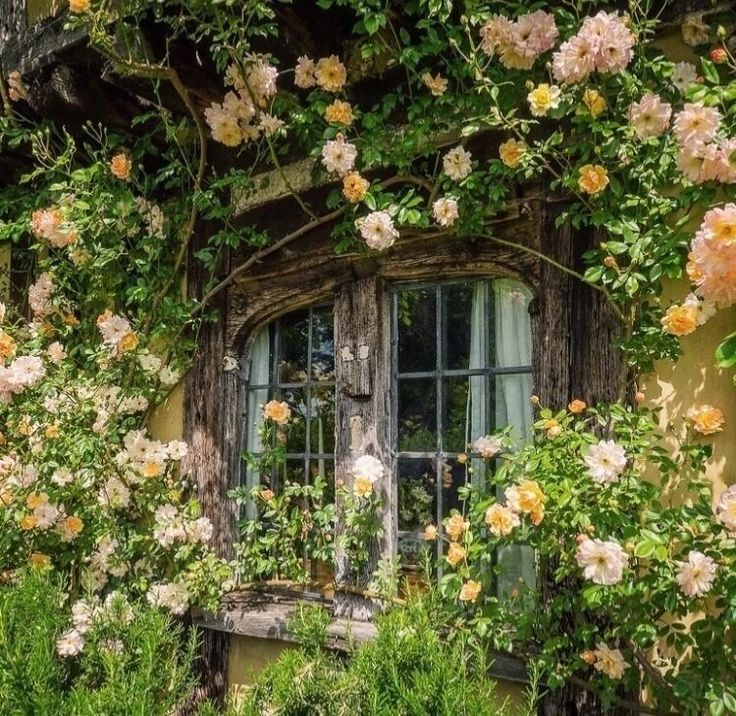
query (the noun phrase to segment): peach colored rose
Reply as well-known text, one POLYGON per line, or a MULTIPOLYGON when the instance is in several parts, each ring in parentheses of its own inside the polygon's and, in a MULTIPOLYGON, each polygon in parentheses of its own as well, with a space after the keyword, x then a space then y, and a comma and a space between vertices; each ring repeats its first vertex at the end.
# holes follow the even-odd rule
POLYGON ((473 580, 469 580, 463 584, 459 596, 460 601, 469 602, 474 603, 478 598, 482 589, 481 583, 473 580))
POLYGON ((369 181, 364 178, 357 172, 350 172, 343 178, 343 195, 350 203, 356 203, 362 200, 365 196, 370 186, 369 181))
POLYGON ((720 409, 710 405, 692 406, 687 413, 687 418, 692 424, 694 431, 702 435, 709 435, 722 431, 725 420, 723 413, 720 409))
POLYGON ((265 418, 274 422, 280 425, 285 425, 289 420, 291 416, 291 411, 287 403, 274 400, 270 400, 263 408, 263 414, 265 418))
POLYGON ((110 162, 110 169, 113 175, 117 178, 126 181, 130 180, 130 175, 132 168, 132 163, 129 157, 125 153, 120 153, 115 155, 110 162))
POLYGON ((583 192, 593 195, 603 191, 609 183, 608 173, 604 167, 600 165, 587 164, 579 169, 578 187, 583 192))
POLYGON ((574 399, 569 403, 568 408, 569 411, 574 414, 579 414, 585 411, 588 405, 583 401, 579 399, 574 399))

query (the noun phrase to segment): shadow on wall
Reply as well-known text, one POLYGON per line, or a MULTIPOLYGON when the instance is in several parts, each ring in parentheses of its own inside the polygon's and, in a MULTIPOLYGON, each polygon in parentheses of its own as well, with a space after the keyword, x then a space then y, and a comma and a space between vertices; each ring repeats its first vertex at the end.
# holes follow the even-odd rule
MULTIPOLYGON (((713 484, 715 498, 724 487, 736 482, 736 385, 732 382, 736 371, 719 369, 715 363, 715 350, 724 337, 736 330, 736 308, 718 311, 705 325, 700 327, 692 334, 682 338, 683 355, 677 363, 662 361, 656 364, 655 373, 645 377, 643 382, 649 406, 662 408, 660 416, 660 430, 666 430, 668 424, 672 425, 678 435, 685 433, 684 417, 690 406, 708 404, 721 409, 725 418, 724 430, 720 433, 700 438, 713 446, 713 455, 708 465, 707 476, 713 484)), ((671 301, 682 301, 689 291, 687 282, 673 282, 665 288, 664 306, 671 301)), ((673 437, 667 441, 669 447, 674 447, 675 443, 673 437)))

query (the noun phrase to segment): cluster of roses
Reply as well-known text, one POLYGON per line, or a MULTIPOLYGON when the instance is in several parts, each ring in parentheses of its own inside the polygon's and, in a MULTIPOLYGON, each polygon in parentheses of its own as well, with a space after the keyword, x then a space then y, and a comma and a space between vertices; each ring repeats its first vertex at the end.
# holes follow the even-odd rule
MULTIPOLYGON (((544 504, 547 498, 537 482, 528 479, 510 487, 505 491, 506 505, 495 503, 488 507, 484 516, 485 523, 491 533, 497 537, 510 535, 516 527, 520 527, 522 515, 527 515, 533 525, 539 525, 544 517, 544 504)), ((470 523, 460 514, 456 512, 443 521, 443 531, 448 541, 448 551, 445 557, 446 561, 454 568, 466 562, 467 550, 462 541, 469 533, 470 523)), ((472 445, 473 452, 477 454, 483 459, 491 459, 501 451, 503 446, 499 438, 491 436, 480 436, 472 445)), ((482 583, 468 578, 462 586, 458 597, 461 602, 476 602, 482 590, 482 583)), ((425 540, 432 541, 438 539, 439 531, 435 525, 430 524, 425 527, 423 536, 425 540)))
POLYGON ((723 308, 736 304, 736 204, 730 203, 724 206, 711 209, 707 212, 692 242, 686 269, 689 279, 695 286, 696 293, 689 295, 682 304, 670 306, 661 321, 665 331, 675 336, 684 336, 693 332, 713 315, 716 305, 723 308))
POLYGON ((246 58, 243 68, 233 64, 227 69, 225 80, 227 85, 234 89, 226 94, 222 103, 213 103, 205 111, 205 118, 215 140, 229 147, 236 147, 243 143, 256 140, 262 134, 268 138, 277 133, 283 125, 283 121, 265 111, 269 101, 277 92, 276 80, 278 75, 278 70, 269 63, 269 58, 255 55, 246 58))
MULTIPOLYGON (((81 653, 84 648, 87 636, 93 629, 106 623, 117 626, 128 625, 133 621, 134 617, 133 609, 125 595, 120 592, 110 592, 103 602, 96 598, 79 600, 73 604, 71 612, 72 627, 62 634, 56 641, 56 650, 59 655, 66 658, 73 657, 81 653)), ((109 640, 100 645, 102 650, 117 654, 122 653, 124 646, 120 640, 109 640)))

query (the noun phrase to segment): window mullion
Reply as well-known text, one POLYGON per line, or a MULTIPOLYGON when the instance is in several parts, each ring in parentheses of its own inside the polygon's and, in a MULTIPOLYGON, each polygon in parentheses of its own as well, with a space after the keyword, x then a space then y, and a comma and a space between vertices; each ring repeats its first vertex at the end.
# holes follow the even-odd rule
MULTIPOLYGON (((436 472, 435 481, 437 524, 441 527, 444 509, 442 490, 443 485, 442 478, 442 458, 444 421, 443 416, 443 396, 442 373, 444 349, 445 317, 443 302, 443 295, 441 285, 437 284, 435 288, 436 334, 436 361, 435 372, 436 408, 436 441, 435 468, 436 472)), ((437 548, 438 564, 441 566, 442 540, 437 540, 437 548)))

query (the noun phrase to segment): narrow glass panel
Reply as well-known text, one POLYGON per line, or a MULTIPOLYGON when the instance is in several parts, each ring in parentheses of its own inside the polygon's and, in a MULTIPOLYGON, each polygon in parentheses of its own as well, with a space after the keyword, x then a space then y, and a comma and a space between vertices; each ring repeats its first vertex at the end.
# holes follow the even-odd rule
POLYGON ((443 367, 451 369, 483 368, 485 363, 483 337, 485 333, 485 326, 476 327, 471 319, 484 319, 485 290, 482 282, 469 283, 449 284, 442 287, 445 340, 443 367), (471 361, 471 348, 473 352, 474 366, 471 361), (479 337, 482 341, 476 342, 474 337, 479 337), (476 329, 475 333, 480 335, 473 335, 474 326, 476 329))
POLYGON ((318 381, 334 381, 334 346, 333 313, 331 306, 326 308, 315 309, 313 313, 312 356, 312 379, 318 381))
POLYGON ((303 459, 287 459, 285 463, 279 466, 279 488, 281 488, 287 483, 294 483, 305 484, 305 464, 303 459))
POLYGON ((464 503, 460 498, 458 492, 460 488, 468 484, 470 477, 467 470, 470 464, 458 462, 455 458, 444 458, 440 463, 440 472, 442 503, 442 511, 443 519, 449 516, 452 510, 463 511, 464 503))
POLYGON ((437 320, 434 288, 404 290, 397 294, 398 349, 399 359, 398 369, 400 373, 424 371, 434 371, 436 367, 436 328, 437 320))
POLYGON ((313 384, 311 390, 311 400, 310 421, 311 425, 310 446, 310 453, 315 454, 333 453, 335 445, 335 387, 330 385, 321 386, 313 384))
POLYGON ((311 460, 309 469, 310 473, 310 484, 314 484, 316 478, 321 477, 325 480, 326 484, 322 502, 323 505, 330 502, 334 501, 334 497, 335 493, 334 489, 335 485, 334 462, 334 458, 328 458, 320 459, 316 458, 311 460))
POLYGON ((481 429, 477 419, 484 416, 476 416, 477 408, 473 402, 485 407, 485 397, 483 389, 485 378, 481 376, 471 378, 463 376, 443 379, 443 420, 442 445, 443 451, 464 452, 468 449, 468 443, 473 441, 474 430, 481 429), (479 383, 475 392, 468 390, 471 382, 479 383))
POLYGON ((247 410, 248 426, 246 437, 246 451, 255 453, 261 452, 262 447, 259 431, 262 421, 262 406, 268 402, 269 393, 268 388, 261 388, 247 391, 247 410))
POLYGON ((436 385, 434 379, 406 379, 399 381, 398 392, 398 426, 399 450, 403 452, 420 452, 435 451, 437 446, 436 403, 436 385))
POLYGON ((301 388, 281 389, 281 395, 279 399, 287 402, 291 410, 291 418, 285 427, 277 427, 276 434, 277 443, 283 445, 288 453, 304 453, 306 449, 306 405, 305 390, 301 388))
POLYGON ((436 523, 436 477, 435 460, 431 458, 414 459, 402 458, 398 462, 398 530, 403 531, 423 531, 426 525, 436 523))
POLYGON ((279 321, 278 360, 278 383, 298 383, 305 382, 307 377, 307 365, 309 318, 309 311, 301 311, 286 315, 279 321))

